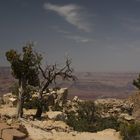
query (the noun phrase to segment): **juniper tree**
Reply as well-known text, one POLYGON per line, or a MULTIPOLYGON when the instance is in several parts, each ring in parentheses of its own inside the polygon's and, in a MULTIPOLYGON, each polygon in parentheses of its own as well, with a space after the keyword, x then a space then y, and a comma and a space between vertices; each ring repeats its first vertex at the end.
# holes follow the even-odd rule
POLYGON ((59 67, 59 66, 55 64, 53 65, 46 65, 45 69, 44 70, 41 64, 42 58, 42 57, 40 54, 34 51, 33 50, 33 44, 31 43, 27 44, 23 48, 22 53, 19 53, 15 50, 11 50, 6 52, 6 56, 11 65, 12 74, 18 81, 19 90, 18 91, 18 96, 17 113, 17 117, 22 117, 23 113, 23 108, 24 100, 27 95, 26 89, 28 85, 35 86, 39 87, 38 88, 39 95, 37 103, 37 111, 35 116, 37 117, 41 117, 42 112, 44 103, 43 102, 43 92, 47 90, 51 84, 56 84, 56 79, 59 78, 59 79, 62 78, 62 80, 75 80, 76 78, 73 74, 73 70, 71 66, 71 59, 69 59, 67 58, 65 63, 64 66, 59 67), (40 77, 39 75, 41 72, 42 76, 40 77))
POLYGON ((22 53, 18 53, 16 50, 11 49, 11 50, 6 52, 6 57, 8 61, 9 61, 11 66, 12 74, 18 81, 19 90, 18 91, 18 95, 17 112, 17 118, 22 117, 23 113, 23 107, 25 94, 27 92, 25 92, 27 85, 38 86, 39 84, 39 70, 38 66, 40 65, 42 59, 41 55, 38 54, 34 52, 32 46, 33 48, 33 43, 29 43, 24 46, 23 45, 22 53))
POLYGON ((138 77, 136 80, 133 80, 133 85, 140 90, 140 73, 138 77))

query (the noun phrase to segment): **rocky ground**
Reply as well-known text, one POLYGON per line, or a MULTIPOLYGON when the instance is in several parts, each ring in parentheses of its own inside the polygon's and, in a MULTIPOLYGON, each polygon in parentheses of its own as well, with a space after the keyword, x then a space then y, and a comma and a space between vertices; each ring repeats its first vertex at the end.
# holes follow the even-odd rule
MULTIPOLYGON (((112 129, 108 129, 100 132, 94 133, 82 132, 82 133, 74 131, 66 124, 62 121, 48 120, 41 121, 37 120, 33 121, 30 121, 26 119, 21 119, 20 122, 20 124, 24 125, 26 128, 29 134, 28 136, 28 140, 80 140, 84 139, 89 140, 121 140, 121 137, 119 133, 112 129)), ((7 118, 15 115, 15 113, 16 109, 11 107, 3 106, 0 111, 1 112, 1 116, 5 117, 5 122, 10 125, 13 126, 13 123, 15 126, 15 124, 14 120, 10 119, 6 119, 7 116, 7 118)), ((28 111, 27 115, 29 113, 29 109, 28 111)), ((30 114, 32 111, 31 109, 30 114)), ((25 139, 27 140, 27 138, 25 139)))
POLYGON ((34 140, 86 140, 84 139, 89 140, 121 140, 121 138, 118 131, 117 133, 116 131, 112 129, 108 129, 100 132, 95 133, 91 133, 85 132, 79 133, 74 131, 69 133, 65 132, 58 132, 54 130, 55 131, 50 132, 46 132, 40 129, 34 128, 29 125, 30 124, 25 124, 26 127, 29 133, 30 138, 34 140))
MULTIPOLYGON (((26 135, 26 140, 79 140, 84 140, 82 139, 91 140, 122 140, 120 133, 113 129, 108 129, 95 133, 83 132, 79 132, 75 131, 69 126, 65 123, 67 116, 65 113, 66 109, 68 111, 72 111, 76 112, 78 103, 83 102, 83 100, 80 100, 77 96, 76 98, 75 96, 73 100, 67 100, 67 104, 63 110, 63 111, 51 111, 42 114, 42 118, 41 120, 37 120, 33 118, 33 116, 37 110, 33 109, 24 110, 24 118, 20 119, 20 121, 15 120, 16 112, 16 107, 14 107, 15 100, 11 97, 12 95, 8 93, 8 94, 3 96, 3 99, 0 106, 0 131, 4 128, 2 128, 2 123, 5 123, 6 127, 8 131, 4 134, 6 135, 9 134, 9 127, 10 127, 10 131, 14 131, 11 128, 15 131, 21 132, 23 133, 19 134, 24 136, 28 131, 28 138, 26 135), (16 129, 15 127, 16 124, 16 129)), ((107 98, 109 99, 98 99, 94 101, 96 112, 94 112, 103 118, 108 118, 112 116, 116 117, 121 120, 119 121, 124 121, 129 123, 134 121, 135 119, 134 107, 136 108, 135 102, 140 100, 137 99, 134 103, 134 96, 132 99, 132 96, 129 100, 119 99, 107 98)), ((66 100, 66 96, 65 98, 61 98, 58 96, 56 97, 59 97, 59 101, 58 103, 62 104, 61 100, 66 100)), ((2 140, 13 140, 12 138, 10 139, 5 138, 2 140)), ((59 90, 59 95, 61 91, 66 91, 64 90, 59 90)), ((137 97, 140 96, 138 93, 137 97)), ((12 135, 11 133, 10 138, 12 135)), ((55 100, 58 101, 58 99, 55 100)))

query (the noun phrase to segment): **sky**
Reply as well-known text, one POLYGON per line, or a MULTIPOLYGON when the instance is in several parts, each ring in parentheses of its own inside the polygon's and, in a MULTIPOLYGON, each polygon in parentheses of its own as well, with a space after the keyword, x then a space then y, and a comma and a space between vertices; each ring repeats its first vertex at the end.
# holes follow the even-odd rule
POLYGON ((22 48, 26 43, 26 42, 33 41, 35 45, 35 50, 40 52, 44 57, 44 62, 53 63, 63 63, 67 55, 72 59, 72 65, 75 71, 96 72, 140 72, 140 0, 0 0, 0 66, 8 66, 9 64, 5 57, 5 52, 11 49, 15 49, 20 52, 22 48))

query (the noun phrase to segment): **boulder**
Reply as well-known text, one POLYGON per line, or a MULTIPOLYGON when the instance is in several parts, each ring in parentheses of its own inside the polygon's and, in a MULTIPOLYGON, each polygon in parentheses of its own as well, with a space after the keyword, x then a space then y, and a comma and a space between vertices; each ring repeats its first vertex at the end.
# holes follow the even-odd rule
POLYGON ((16 105, 17 103, 17 99, 12 93, 8 93, 3 95, 3 100, 4 104, 6 104, 12 107, 16 105))
POLYGON ((11 97, 10 99, 9 97, 9 106, 11 106, 12 107, 17 105, 17 98, 15 98, 11 97))
POLYGON ((19 127, 11 126, 10 126, 5 123, 0 123, 0 139, 7 140, 23 140, 27 135, 23 133, 18 130, 19 127))
POLYGON ((45 131, 48 132, 54 133, 57 132, 70 132, 74 130, 65 123, 66 122, 61 121, 47 120, 37 120, 35 121, 30 121, 29 123, 25 123, 25 126, 29 133, 30 136, 30 130, 28 130, 27 124, 31 126, 33 128, 37 128, 38 130, 41 129, 39 130, 44 130, 45 133, 45 131))
POLYGON ((15 129, 4 129, 2 133, 2 139, 5 140, 22 140, 27 137, 26 136, 24 133, 23 133, 15 129))
POLYGON ((126 121, 134 121, 135 120, 134 117, 129 115, 125 113, 122 113, 120 116, 120 118, 124 119, 126 121))
POLYGON ((66 114, 62 113, 64 112, 58 111, 50 111, 46 113, 47 117, 52 120, 59 121, 65 121, 67 117, 66 114))
POLYGON ((2 132, 5 128, 6 129, 12 128, 10 126, 5 123, 0 123, 0 140, 2 137, 2 132))
POLYGON ((17 114, 16 115, 17 109, 18 108, 12 107, 7 106, 9 105, 4 105, 0 108, 0 112, 1 118, 6 118, 4 117, 9 118, 15 118, 17 114))
MULTIPOLYGON (((43 101, 45 104, 46 108, 50 111, 55 110, 55 107, 62 108, 67 101, 68 93, 68 89, 66 88, 57 88, 53 89, 49 89, 48 91, 44 91, 43 94, 43 101)), ((38 92, 34 92, 34 94, 32 96, 31 101, 38 98, 39 97, 39 93, 38 92)), ((9 97, 7 102, 9 103, 9 99, 9 97)), ((14 101, 15 100, 11 99, 10 100, 14 101)), ((14 104, 13 102, 12 104, 14 104)))
POLYGON ((74 96, 73 100, 71 101, 75 102, 78 102, 79 99, 78 96, 74 96))
POLYGON ((68 93, 68 89, 66 88, 60 88, 62 89, 58 89, 56 92, 57 94, 57 98, 55 100, 55 104, 58 104, 61 108, 67 101, 68 93))
POLYGON ((11 98, 13 96, 12 93, 8 93, 3 95, 3 100, 5 104, 8 104, 9 102, 9 98, 11 98))

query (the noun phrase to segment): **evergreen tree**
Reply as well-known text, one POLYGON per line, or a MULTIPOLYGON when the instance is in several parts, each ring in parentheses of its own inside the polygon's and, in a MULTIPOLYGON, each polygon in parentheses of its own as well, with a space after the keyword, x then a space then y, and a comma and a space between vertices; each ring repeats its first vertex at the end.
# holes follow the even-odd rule
POLYGON ((40 63, 42 59, 41 55, 38 54, 33 51, 33 43, 29 43, 24 46, 22 52, 23 53, 19 53, 15 50, 11 50, 6 52, 6 57, 8 61, 9 61, 11 65, 12 74, 17 80, 18 78, 18 84, 19 88, 18 95, 17 114, 17 118, 22 117, 23 113, 23 107, 25 94, 27 92, 25 92, 27 85, 36 86, 40 85, 39 84, 39 70, 38 66, 40 63))
POLYGON ((140 90, 140 73, 138 77, 136 80, 133 80, 133 85, 140 90))

